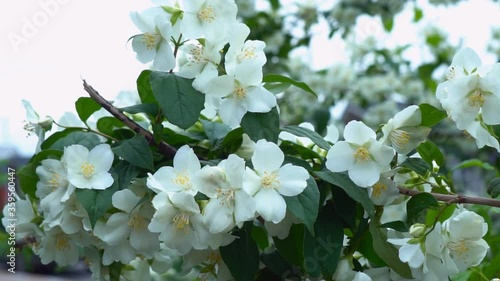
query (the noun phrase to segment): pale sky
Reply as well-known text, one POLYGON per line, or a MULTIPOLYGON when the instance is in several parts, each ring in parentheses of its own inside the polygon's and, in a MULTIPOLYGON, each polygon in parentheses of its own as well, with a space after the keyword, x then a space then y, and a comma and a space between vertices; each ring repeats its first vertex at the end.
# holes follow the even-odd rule
MULTIPOLYGON (((36 141, 35 135, 26 139, 26 132, 22 129, 25 112, 20 99, 28 99, 40 115, 51 115, 56 121, 66 111, 74 111, 74 102, 81 96, 88 96, 82 87, 81 77, 85 79, 106 98, 113 98, 122 90, 134 89, 137 76, 146 67, 135 60, 135 55, 126 39, 139 32, 128 17, 131 11, 142 10, 151 6, 150 0, 119 1, 75 0, 24 0, 0 2, 0 83, 4 102, 0 106, 0 147, 15 147, 20 153, 28 155, 33 154, 36 141), (52 4, 43 8, 43 2, 52 4)), ((490 33, 490 26, 499 25, 498 17, 500 10, 499 4, 493 4, 487 0, 474 0, 463 3, 457 7, 424 9, 425 20, 416 28, 421 28, 429 21, 450 32, 451 42, 458 43, 460 38, 464 38, 465 45, 475 49, 485 61, 491 63, 492 56, 483 56, 490 33)), ((315 41, 314 50, 316 55, 310 57, 318 68, 344 59, 343 46, 338 41, 330 42, 320 36, 315 41)), ((412 42, 419 30, 410 30, 413 13, 409 10, 398 17, 393 35, 381 37, 390 43, 399 42, 412 42)), ((362 18, 356 31, 383 35, 378 19, 362 18)), ((420 56, 417 45, 414 55, 420 56)))

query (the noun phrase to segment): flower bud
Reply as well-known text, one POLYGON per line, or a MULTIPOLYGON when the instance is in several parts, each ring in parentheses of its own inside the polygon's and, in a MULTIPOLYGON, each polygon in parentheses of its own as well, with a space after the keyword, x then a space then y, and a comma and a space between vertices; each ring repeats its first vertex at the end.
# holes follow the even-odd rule
POLYGON ((418 238, 422 237, 425 232, 427 227, 423 224, 418 223, 411 226, 409 232, 412 237, 418 238))

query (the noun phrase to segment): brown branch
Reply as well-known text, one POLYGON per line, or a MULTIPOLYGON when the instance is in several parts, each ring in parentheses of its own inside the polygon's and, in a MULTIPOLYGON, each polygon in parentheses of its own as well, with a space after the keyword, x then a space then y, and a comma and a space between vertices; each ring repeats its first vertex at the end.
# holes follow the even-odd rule
POLYGON ((152 133, 144 129, 140 126, 134 121, 125 115, 121 112, 108 101, 105 99, 83 79, 83 86, 85 90, 89 95, 95 101, 111 114, 126 125, 128 127, 137 133, 144 136, 148 142, 150 146, 154 146, 158 147, 159 152, 169 159, 173 159, 177 151, 174 147, 172 147, 163 141, 156 143, 154 136, 152 133))
MULTIPOLYGON (((493 199, 491 198, 477 197, 465 196, 460 194, 454 195, 443 194, 435 193, 428 193, 430 194, 439 201, 455 203, 466 204, 472 204, 490 206, 496 207, 500 207, 500 200, 493 199)), ((424 192, 398 187, 399 193, 404 195, 411 196, 415 196, 424 192)))

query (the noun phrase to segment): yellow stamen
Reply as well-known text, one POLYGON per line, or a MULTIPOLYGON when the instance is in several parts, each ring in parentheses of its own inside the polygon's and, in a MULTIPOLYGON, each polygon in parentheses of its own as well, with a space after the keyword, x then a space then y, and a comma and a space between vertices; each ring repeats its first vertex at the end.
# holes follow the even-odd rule
POLYGON ((56 248, 59 252, 60 251, 68 250, 70 247, 67 237, 64 237, 66 236, 60 234, 60 235, 57 236, 56 241, 56 248))
POLYGON ((131 216, 128 222, 128 226, 131 228, 136 229, 144 228, 146 224, 144 218, 137 214, 135 214, 131 216))
POLYGON ((213 8, 210 5, 205 8, 201 9, 197 14, 198 18, 202 21, 209 23, 213 22, 216 18, 216 14, 213 8))
POLYGON ((358 147, 354 154, 354 159, 355 157, 356 161, 366 161, 370 159, 370 155, 367 149, 363 147, 358 147))
POLYGON ((142 42, 146 47, 148 50, 152 50, 157 48, 157 46, 161 39, 161 37, 159 34, 155 34, 147 32, 148 33, 144 33, 142 38, 142 42))
POLYGON ((239 85, 235 85, 235 91, 234 91, 236 96, 239 98, 244 99, 246 96, 246 89, 242 87, 239 85))
POLYGON ((393 145, 399 148, 403 148, 404 146, 408 144, 411 138, 411 133, 407 132, 408 131, 401 130, 395 129, 397 130, 393 130, 390 134, 389 137, 393 145))
POLYGON ((465 239, 461 239, 457 241, 452 241, 447 244, 448 249, 449 247, 450 252, 453 257, 458 257, 463 258, 467 256, 468 254, 469 248, 469 244, 467 240, 465 239))
POLYGON ((186 170, 182 170, 182 171, 176 173, 176 176, 172 181, 176 184, 183 186, 186 190, 191 188, 190 178, 188 173, 186 170))
POLYGON ((377 182, 372 188, 372 196, 376 198, 379 198, 383 192, 387 190, 387 186, 386 185, 379 182, 377 182))
POLYGON ((87 162, 86 162, 81 165, 81 170, 84 177, 88 179, 91 178, 95 171, 95 166, 87 162))
POLYGON ((173 223, 177 230, 183 230, 188 231, 189 227, 185 227, 189 225, 190 218, 189 214, 183 212, 179 212, 173 219, 173 223))
POLYGON ((484 97, 484 93, 480 90, 476 89, 468 98, 470 107, 482 107, 485 101, 484 97))
POLYGON ((264 172, 264 177, 262 177, 261 183, 264 188, 268 188, 268 189, 272 188, 277 189, 280 187, 280 183, 278 179, 277 180, 278 174, 276 171, 272 172, 273 173, 264 172))

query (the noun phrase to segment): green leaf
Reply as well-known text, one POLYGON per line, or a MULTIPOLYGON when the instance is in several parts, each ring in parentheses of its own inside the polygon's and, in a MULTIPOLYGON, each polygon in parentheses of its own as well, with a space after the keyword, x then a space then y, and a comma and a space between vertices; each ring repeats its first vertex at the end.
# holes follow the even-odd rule
POLYGON ((262 226, 254 226, 251 231, 251 235, 252 239, 256 242, 259 248, 259 249, 263 250, 267 248, 269 245, 269 241, 267 233, 264 227, 262 226))
POLYGON ((102 108, 98 103, 91 98, 87 97, 80 97, 75 103, 75 107, 78 114, 81 120, 86 124, 87 119, 95 112, 102 108))
POLYGON ((32 198, 36 198, 35 192, 36 193, 37 186, 36 186, 39 179, 36 173, 36 167, 33 162, 25 166, 17 173, 19 180, 20 188, 24 194, 25 194, 32 198))
POLYGON ((320 271, 326 279, 330 280, 334 273, 342 250, 344 233, 342 224, 339 218, 337 217, 331 204, 328 204, 321 209, 314 227, 315 229, 315 238, 308 232, 306 232, 304 242, 304 263, 306 271, 313 277, 318 277, 320 271))
POLYGON ((435 208, 439 207, 439 203, 431 194, 427 193, 422 193, 412 197, 407 203, 406 207, 407 213, 407 225, 411 225, 417 222, 425 222, 425 217, 426 211, 431 208, 435 208))
POLYGON ((405 160, 401 165, 403 167, 409 168, 410 169, 421 175, 425 175, 431 168, 431 166, 424 160, 420 158, 414 158, 410 157, 405 160))
POLYGON ((107 135, 113 135, 115 130, 118 128, 122 128, 124 125, 120 120, 114 117, 108 116, 104 117, 103 117, 98 120, 96 125, 98 130, 103 133, 107 135))
POLYGON ((118 177, 118 185, 120 190, 128 188, 132 180, 138 176, 141 170, 137 167, 124 161, 120 161, 114 168, 113 166, 113 171, 115 171, 118 177))
POLYGON ((277 143, 280 130, 279 129, 280 124, 279 115, 275 106, 270 112, 264 113, 259 113, 247 112, 242 119, 240 124, 243 130, 250 138, 252 140, 256 142, 261 139, 264 139, 271 142, 277 143))
POLYGON ((371 200, 368 195, 366 190, 354 184, 347 174, 343 173, 335 173, 328 171, 319 171, 314 173, 320 178, 343 189, 352 199, 360 203, 366 211, 370 217, 373 217, 375 213, 375 208, 371 200))
POLYGON ((259 258, 259 251, 257 245, 251 236, 252 223, 246 223, 244 229, 238 229, 231 234, 237 238, 232 243, 226 246, 220 247, 220 253, 224 262, 225 262, 231 274, 236 281, 253 281, 255 275, 259 268, 260 259, 259 258))
POLYGON ((281 150, 287 155, 298 155, 302 160, 307 159, 323 159, 319 154, 311 149, 295 143, 288 141, 282 141, 280 145, 281 150))
POLYGON ((413 22, 418 22, 422 19, 423 15, 423 13, 422 9, 418 8, 419 7, 414 7, 414 15, 413 22))
POLYGON ((305 225, 311 234, 314 235, 314 224, 318 215, 319 203, 319 190, 314 178, 310 177, 307 181, 307 185, 303 192, 296 196, 290 197, 284 196, 285 201, 287 206, 287 209, 305 225))
POLYGON ((314 131, 310 130, 310 129, 298 126, 288 126, 282 129, 285 131, 297 136, 302 137, 306 137, 308 138, 321 148, 328 151, 331 147, 329 143, 322 138, 319 134, 314 131))
POLYGON ((142 71, 138 78, 136 82, 137 86, 137 88, 141 101, 143 104, 150 103, 156 103, 156 100, 153 94, 153 91, 150 82, 150 78, 152 71, 150 70, 145 70, 143 71, 142 71))
POLYGON ((42 149, 63 150, 67 146, 79 144, 84 146, 90 150, 97 145, 101 143, 101 142, 97 135, 76 130, 65 132, 67 129, 56 133, 50 136, 42 145, 42 149))
POLYGON ((295 265, 302 266, 304 261, 304 234, 305 232, 303 224, 293 224, 290 229, 289 234, 286 238, 282 239, 276 238, 278 237, 273 237, 273 240, 276 247, 281 256, 289 263, 295 265))
MULTIPOLYGON (((285 278, 293 280, 292 276, 296 278, 298 277, 297 273, 292 271, 292 266, 277 252, 276 251, 269 253, 261 253, 261 260, 263 264, 279 277, 280 276, 285 278)), ((265 281, 270 280, 268 279, 264 279, 265 281)))
POLYGON ((286 83, 274 83, 272 84, 269 83, 264 85, 264 87, 272 93, 276 95, 281 93, 288 89, 291 85, 292 84, 286 83))
POLYGON ((417 147, 417 151, 422 158, 423 159, 432 167, 432 163, 434 160, 439 167, 443 166, 444 162, 444 157, 440 150, 439 149, 434 143, 429 140, 426 140, 426 141, 422 143, 417 147))
POLYGON ((118 176, 113 171, 112 174, 114 180, 113 184, 108 188, 103 190, 83 189, 76 189, 76 196, 82 205, 86 210, 89 216, 90 223, 93 229, 97 221, 112 205, 112 197, 115 192, 119 190, 119 185, 118 176))
POLYGON ((288 155, 285 155, 284 163, 282 164, 287 164, 289 163, 293 165, 302 167, 310 172, 314 171, 313 170, 309 163, 310 162, 308 162, 304 160, 303 159, 288 155))
POLYGON ((356 229, 357 209, 357 203, 341 188, 337 186, 331 186, 331 190, 334 204, 335 212, 344 223, 346 225, 353 231, 356 229))
POLYGON ((436 124, 447 117, 448 116, 446 112, 438 109, 430 104, 425 104, 425 103, 419 105, 422 115, 422 119, 421 126, 430 127, 434 126, 436 124))
POLYGON ((487 193, 493 198, 495 198, 499 196, 500 194, 500 178, 493 178, 489 183, 487 189, 487 193))
POLYGON ((385 223, 378 226, 380 228, 388 228, 393 229, 399 232, 407 232, 409 231, 409 227, 407 226, 405 222, 401 221, 390 221, 392 222, 385 223))
POLYGON ((145 113, 151 116, 157 116, 159 113, 159 109, 158 104, 154 103, 141 103, 143 104, 139 104, 121 108, 119 108, 120 111, 125 112, 132 114, 145 113))
POLYGON ((35 166, 39 166, 41 161, 45 159, 57 159, 59 160, 63 154, 63 151, 59 150, 44 150, 39 152, 32 157, 29 162, 35 165, 35 166))
POLYGON ((462 162, 451 169, 450 171, 453 171, 459 169, 474 167, 478 167, 482 168, 486 170, 495 170, 495 167, 489 164, 478 159, 470 159, 462 162))
POLYGON ((122 268, 125 266, 120 262, 114 262, 108 266, 109 270, 110 281, 119 281, 120 279, 122 268))
POLYGON ((144 169, 153 170, 153 157, 148 143, 145 138, 141 135, 136 135, 134 138, 120 142, 119 141, 119 145, 113 148, 112 149, 115 154, 131 164, 144 169))
POLYGON ((268 74, 263 77, 263 81, 261 82, 268 83, 279 83, 290 84, 295 86, 303 90, 308 93, 312 94, 313 95, 317 98, 318 96, 306 83, 297 81, 292 79, 288 77, 277 74, 268 74))
POLYGON ((205 133, 210 141, 216 141, 216 140, 224 138, 231 130, 231 129, 228 125, 216 122, 213 122, 205 120, 201 120, 205 133))
POLYGON ((193 79, 188 79, 174 75, 175 74, 160 72, 152 72, 150 76, 150 82, 154 97, 155 97, 168 121, 177 126, 183 129, 187 129, 196 123, 204 107, 205 97, 202 93, 193 88, 192 83, 193 79))
POLYGON ((379 223, 374 220, 370 223, 369 229, 373 239, 373 246, 375 251, 380 258, 393 270, 403 277, 407 279, 412 279, 412 274, 408 264, 402 262, 399 258, 399 252, 397 248, 393 245, 387 242, 387 232, 384 228, 379 228, 379 223))
POLYGON ((390 32, 393 28, 394 24, 394 20, 392 16, 390 17, 389 17, 383 20, 384 29, 388 32, 390 32))
POLYGON ((217 148, 218 149, 226 153, 227 154, 235 153, 241 146, 243 141, 243 129, 240 127, 228 132, 224 138, 224 139, 216 144, 217 148))

